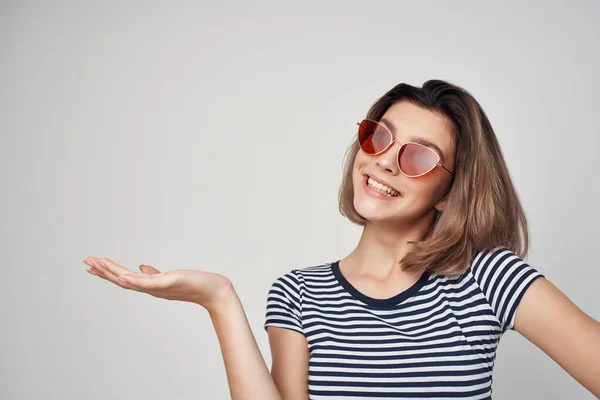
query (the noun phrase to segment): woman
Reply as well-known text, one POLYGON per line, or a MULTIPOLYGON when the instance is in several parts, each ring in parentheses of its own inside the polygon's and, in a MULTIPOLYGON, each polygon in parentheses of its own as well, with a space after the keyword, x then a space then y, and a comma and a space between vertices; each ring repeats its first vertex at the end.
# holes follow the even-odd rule
POLYGON ((343 181, 339 193, 340 213, 364 227, 357 249, 341 260, 290 271, 275 280, 268 294, 265 328, 268 332, 273 362, 271 374, 264 362, 231 282, 221 275, 201 271, 179 270, 162 273, 149 266, 140 266, 142 273, 134 273, 105 258, 88 258, 89 272, 126 288, 164 298, 194 302, 208 309, 221 345, 232 399, 452 398, 457 399, 491 399, 492 373, 499 338, 507 329, 516 330, 540 348, 585 387, 600 398, 600 323, 589 317, 525 261, 529 239, 526 219, 493 130, 478 102, 466 90, 444 81, 430 80, 421 88, 399 83, 376 102, 359 125, 357 138, 348 150, 343 181))

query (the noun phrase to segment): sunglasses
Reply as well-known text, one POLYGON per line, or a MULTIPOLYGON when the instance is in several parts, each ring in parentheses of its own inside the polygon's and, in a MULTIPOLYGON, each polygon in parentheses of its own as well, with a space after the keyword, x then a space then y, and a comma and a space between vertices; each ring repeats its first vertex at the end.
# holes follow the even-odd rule
MULTIPOLYGON (((433 170, 437 166, 441 166, 453 176, 455 175, 440 163, 440 157, 438 153, 432 149, 422 144, 411 142, 406 142, 399 147, 397 157, 397 163, 400 171, 408 177, 416 177, 421 176, 433 170)), ((358 133, 358 140, 363 151, 368 154, 374 156, 385 152, 395 141, 391 132, 385 126, 374 120, 365 119, 361 122, 356 124, 359 126, 358 133)))

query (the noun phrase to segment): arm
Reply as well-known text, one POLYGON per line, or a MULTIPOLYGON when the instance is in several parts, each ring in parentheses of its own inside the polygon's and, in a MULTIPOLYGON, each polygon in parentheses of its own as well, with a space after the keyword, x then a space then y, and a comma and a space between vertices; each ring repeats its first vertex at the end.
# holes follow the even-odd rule
POLYGON ((557 288, 545 278, 540 278, 533 282, 523 296, 517 310, 515 317, 515 330, 537 346, 556 362, 576 380, 597 397, 600 398, 600 323, 586 314, 571 301, 557 288))
POLYGON ((268 333, 272 357, 272 364, 271 373, 277 387, 285 400, 308 400, 308 371, 310 354, 308 350, 308 344, 305 336, 293 330, 274 326, 268 326, 268 333))
POLYGON ((123 288, 145 293, 164 299, 184 301, 200 305, 208 311, 219 339, 232 400, 282 400, 278 391, 261 354, 247 319, 246 314, 230 280, 222 275, 196 270, 178 270, 162 272, 149 265, 140 265, 141 273, 135 273, 107 258, 88 257, 83 261, 91 267, 87 272, 107 280, 123 288))
POLYGON ((140 265, 141 273, 135 273, 106 258, 98 259, 94 257, 88 257, 83 261, 92 268, 87 272, 107 280, 123 288, 150 294, 155 297, 190 302, 204 307, 209 313, 219 340, 224 361, 232 400, 282 400, 280 395, 262 357, 239 298, 230 280, 222 275, 198 270, 176 270, 163 273, 151 266, 140 265))
POLYGON ((224 361, 232 400, 281 400, 282 398, 267 367, 248 322, 245 312, 237 294, 232 288, 229 295, 217 306, 210 308, 209 313, 218 337, 224 361))

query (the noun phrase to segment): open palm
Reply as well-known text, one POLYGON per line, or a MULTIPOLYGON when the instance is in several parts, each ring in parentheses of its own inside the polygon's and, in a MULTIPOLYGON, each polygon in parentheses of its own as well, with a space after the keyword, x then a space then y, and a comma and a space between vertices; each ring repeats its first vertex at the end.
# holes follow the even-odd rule
POLYGON ((106 258, 89 257, 82 261, 91 267, 88 272, 111 282, 123 288, 147 293, 155 297, 196 303, 204 307, 210 312, 222 300, 229 294, 233 287, 230 280, 223 275, 197 270, 177 270, 162 272, 149 265, 140 265, 140 273, 128 269, 106 258))

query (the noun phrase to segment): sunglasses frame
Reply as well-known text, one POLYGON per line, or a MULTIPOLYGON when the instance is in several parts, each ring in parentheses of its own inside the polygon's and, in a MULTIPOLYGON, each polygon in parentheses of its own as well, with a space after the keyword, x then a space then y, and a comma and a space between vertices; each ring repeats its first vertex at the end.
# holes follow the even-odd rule
MULTIPOLYGON (((440 162, 441 158, 439 154, 434 150, 422 144, 413 142, 406 142, 401 144, 398 150, 396 158, 396 162, 401 173, 410 178, 419 177, 424 175, 430 172, 437 166, 441 167, 448 172, 454 177, 453 172, 449 170, 440 162), (415 175, 409 175, 404 172, 401 167, 399 158, 400 156, 400 152, 405 145, 412 144, 420 146, 432 152, 436 155, 437 161, 429 170, 421 174, 415 175)), ((362 150, 367 154, 371 156, 376 156, 385 152, 392 146, 394 142, 398 142, 394 138, 390 130, 384 125, 377 121, 369 119, 365 119, 362 121, 356 123, 359 127, 359 132, 357 132, 357 139, 361 150, 362 150), (390 141, 383 150, 372 154, 367 152, 362 149, 362 145, 360 142, 360 128, 361 124, 366 121, 372 122, 383 128, 389 135, 390 141)))

